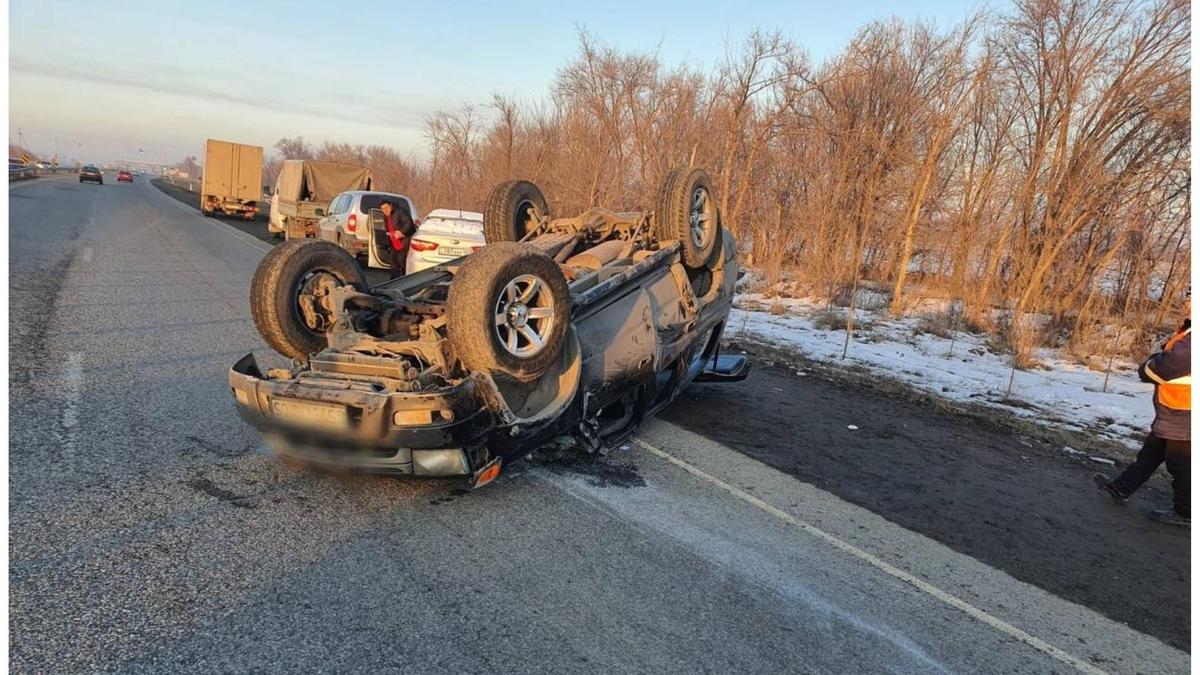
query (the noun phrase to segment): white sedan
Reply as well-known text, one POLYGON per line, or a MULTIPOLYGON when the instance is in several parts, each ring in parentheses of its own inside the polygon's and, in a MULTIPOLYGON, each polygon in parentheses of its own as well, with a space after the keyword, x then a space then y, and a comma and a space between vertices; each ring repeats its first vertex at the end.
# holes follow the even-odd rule
POLYGON ((405 273, 410 274, 430 268, 470 254, 484 245, 483 218, 482 213, 450 209, 435 209, 427 214, 410 240, 405 273))

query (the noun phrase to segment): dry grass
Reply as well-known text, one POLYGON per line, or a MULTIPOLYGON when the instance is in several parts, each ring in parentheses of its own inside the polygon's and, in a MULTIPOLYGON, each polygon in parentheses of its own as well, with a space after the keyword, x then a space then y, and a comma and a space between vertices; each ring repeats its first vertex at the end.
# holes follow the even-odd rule
POLYGON ((955 335, 959 322, 957 314, 947 314, 928 315, 922 316, 914 327, 914 333, 919 335, 926 334, 945 339, 952 339, 955 335))
POLYGON ((844 313, 838 310, 826 310, 816 315, 813 319, 813 325, 815 329, 832 331, 839 330, 844 330, 846 323, 846 319, 844 313))

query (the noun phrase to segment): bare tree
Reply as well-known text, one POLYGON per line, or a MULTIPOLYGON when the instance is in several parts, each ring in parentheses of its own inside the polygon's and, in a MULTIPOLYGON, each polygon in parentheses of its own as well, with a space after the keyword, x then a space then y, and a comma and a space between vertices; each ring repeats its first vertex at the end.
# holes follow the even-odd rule
POLYGON ((284 160, 295 159, 305 159, 314 157, 314 148, 301 137, 289 138, 285 137, 276 142, 275 148, 279 156, 284 160))
POLYGON ((923 299, 939 299, 970 324, 1003 338, 1022 366, 1036 344, 1068 345, 1078 353, 1140 349, 1179 305, 1190 269, 1190 5, 1182 0, 1018 0, 1010 10, 971 17, 946 29, 896 20, 867 24, 842 51, 814 67, 800 46, 779 33, 757 32, 732 43, 714 72, 664 65, 657 51, 620 51, 581 31, 577 55, 561 67, 544 98, 528 103, 494 93, 489 107, 465 106, 436 113, 427 120, 428 160, 412 162, 383 147, 326 142, 315 149, 301 138, 280 139, 278 157, 322 157, 370 165, 379 182, 433 207, 480 208, 490 186, 511 178, 530 178, 543 187, 556 213, 592 207, 652 208, 662 176, 676 166, 708 167, 713 174, 723 220, 765 274, 769 293, 779 291, 784 274, 811 293, 847 307, 847 349, 862 286, 889 298, 890 312, 900 315, 923 299))

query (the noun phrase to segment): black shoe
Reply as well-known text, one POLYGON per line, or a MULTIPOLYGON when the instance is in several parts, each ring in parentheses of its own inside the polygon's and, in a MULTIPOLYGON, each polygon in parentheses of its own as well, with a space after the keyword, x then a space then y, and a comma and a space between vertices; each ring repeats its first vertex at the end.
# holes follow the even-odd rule
POLYGON ((1150 519, 1163 524, 1179 527, 1190 528, 1190 516, 1184 516, 1179 514, 1173 509, 1162 509, 1152 511, 1148 514, 1150 519))
POLYGON ((1108 477, 1101 473, 1097 473, 1093 475, 1093 480, 1100 489, 1109 495, 1116 504, 1123 505, 1127 502, 1129 497, 1117 490, 1113 483, 1108 477))

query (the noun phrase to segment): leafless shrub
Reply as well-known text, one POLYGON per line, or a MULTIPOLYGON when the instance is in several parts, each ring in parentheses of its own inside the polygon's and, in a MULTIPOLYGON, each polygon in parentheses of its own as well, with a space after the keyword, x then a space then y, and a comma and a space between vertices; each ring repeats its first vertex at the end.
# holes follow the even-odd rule
POLYGON ((956 317, 949 314, 940 314, 936 315, 927 315, 920 317, 913 329, 916 334, 924 334, 933 335, 945 339, 952 339, 956 330, 956 317))
POLYGON ((846 322, 845 316, 843 312, 835 310, 826 310, 816 315, 813 319, 813 325, 816 329, 829 331, 844 330, 846 322))

